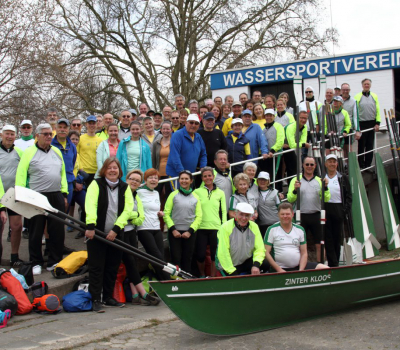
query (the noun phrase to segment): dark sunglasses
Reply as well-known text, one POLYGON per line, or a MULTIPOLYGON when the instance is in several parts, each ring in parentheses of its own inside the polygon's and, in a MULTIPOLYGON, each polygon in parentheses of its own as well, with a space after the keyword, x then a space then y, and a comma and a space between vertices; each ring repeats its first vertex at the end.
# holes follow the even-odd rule
POLYGON ((77 127, 83 125, 79 123, 80 124, 72 123, 72 126, 77 127))
POLYGON ((128 115, 122 115, 122 118, 129 118, 132 116, 128 115))
POLYGON ((193 121, 189 121, 189 124, 192 125, 200 125, 200 123, 193 121))
POLYGON ((313 91, 305 91, 305 93, 313 93, 313 91))
POLYGON ((313 163, 306 163, 303 165, 308 166, 315 166, 315 164, 313 163))
POLYGON ((54 134, 50 133, 40 133, 40 135, 42 135, 46 137, 52 136, 54 134))
POLYGON ((30 129, 33 127, 31 126, 22 126, 21 129, 30 129))

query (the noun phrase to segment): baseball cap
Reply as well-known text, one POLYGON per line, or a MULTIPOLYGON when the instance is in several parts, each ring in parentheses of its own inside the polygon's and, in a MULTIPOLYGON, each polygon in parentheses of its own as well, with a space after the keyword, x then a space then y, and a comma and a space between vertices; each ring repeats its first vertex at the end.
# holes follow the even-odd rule
POLYGON ((135 109, 129 109, 129 112, 133 115, 137 115, 137 113, 135 109))
POLYGON ((32 122, 29 120, 23 120, 20 124, 20 126, 28 124, 29 125, 33 126, 32 122))
POLYGON ((154 116, 157 115, 161 116, 162 117, 163 116, 161 112, 156 112, 155 111, 154 116))
POLYGON ((16 129, 15 126, 7 124, 8 125, 6 125, 2 128, 2 132, 7 131, 12 131, 16 133, 16 129))
POLYGON ((264 113, 264 115, 269 114, 275 115, 275 110, 273 109, 266 109, 264 113))
POLYGON ((154 116, 155 112, 154 110, 149 110, 146 115, 149 116, 150 114, 151 112, 154 116))
POLYGON ((261 171, 258 176, 257 178, 260 179, 270 180, 270 177, 268 172, 261 171))
POLYGON ((92 115, 89 115, 86 120, 86 122, 90 122, 92 121, 97 122, 97 120, 96 116, 92 115))
POLYGON ((243 111, 242 114, 243 115, 248 115, 246 114, 252 115, 253 114, 251 110, 247 109, 243 111))
POLYGON ((250 204, 242 202, 237 204, 236 209, 237 210, 243 213, 248 214, 254 214, 254 209, 250 204))
POLYGON ((234 104, 233 102, 232 107, 238 105, 242 107, 242 104, 238 101, 234 101, 234 104))
POLYGON ((326 156, 326 161, 330 159, 333 159, 337 160, 337 156, 334 154, 330 154, 326 156))
POLYGON ((341 87, 337 86, 333 89, 336 90, 341 90, 341 87))
POLYGON ((243 120, 240 118, 235 118, 234 120, 233 118, 231 125, 233 125, 237 123, 239 123, 243 124, 243 120))
POLYGON ((68 126, 70 126, 70 124, 69 120, 65 118, 62 118, 58 120, 57 123, 57 124, 64 123, 68 126))
POLYGON ((343 103, 343 98, 340 96, 336 96, 332 99, 335 101, 338 101, 343 103))
POLYGON ((197 114, 190 114, 187 119, 187 121, 194 121, 200 123, 200 122, 199 118, 197 114))
POLYGON ((215 117, 213 113, 211 112, 207 112, 203 117, 203 119, 207 120, 208 119, 214 119, 215 121, 215 117))

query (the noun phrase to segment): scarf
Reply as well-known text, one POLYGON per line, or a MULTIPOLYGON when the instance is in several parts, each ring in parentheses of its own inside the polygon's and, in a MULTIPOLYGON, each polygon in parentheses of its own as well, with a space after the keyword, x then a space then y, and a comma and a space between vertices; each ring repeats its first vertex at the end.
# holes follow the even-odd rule
POLYGON ((34 138, 34 136, 32 135, 28 135, 30 136, 22 136, 21 139, 25 141, 28 141, 34 138))

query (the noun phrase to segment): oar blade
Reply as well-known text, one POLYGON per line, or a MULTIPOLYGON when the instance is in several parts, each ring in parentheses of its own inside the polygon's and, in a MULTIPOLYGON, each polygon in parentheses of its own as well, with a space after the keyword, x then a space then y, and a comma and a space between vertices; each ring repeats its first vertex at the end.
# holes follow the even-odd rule
POLYGON ((19 202, 23 202, 30 205, 40 209, 55 213, 58 213, 58 210, 52 207, 49 202, 47 198, 43 195, 33 190, 24 187, 16 186, 15 191, 15 200, 19 202))
POLYGON ((9 188, 9 189, 3 196, 0 201, 2 205, 11 210, 28 219, 38 215, 44 215, 45 213, 44 211, 32 206, 32 205, 21 202, 16 202, 15 197, 15 189, 13 188, 9 188))

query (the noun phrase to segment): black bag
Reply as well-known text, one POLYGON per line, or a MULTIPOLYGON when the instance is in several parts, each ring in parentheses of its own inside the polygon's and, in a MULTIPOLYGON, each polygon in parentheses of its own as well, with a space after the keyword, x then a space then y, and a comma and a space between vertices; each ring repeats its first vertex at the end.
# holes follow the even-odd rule
POLYGON ((4 289, 0 288, 0 310, 3 311, 10 309, 13 316, 15 314, 18 308, 18 303, 14 296, 13 296, 5 291, 4 289))
POLYGON ((90 291, 89 290, 89 277, 87 276, 86 275, 83 279, 75 283, 73 287, 72 291, 84 290, 86 292, 90 291))
POLYGON ((34 281, 33 272, 33 263, 31 262, 23 262, 18 271, 18 273, 24 276, 27 284, 29 286, 33 285, 34 281))
POLYGON ((48 286, 46 282, 42 281, 41 282, 37 282, 32 285, 31 288, 30 287, 32 293, 33 299, 42 297, 48 293, 48 286))

